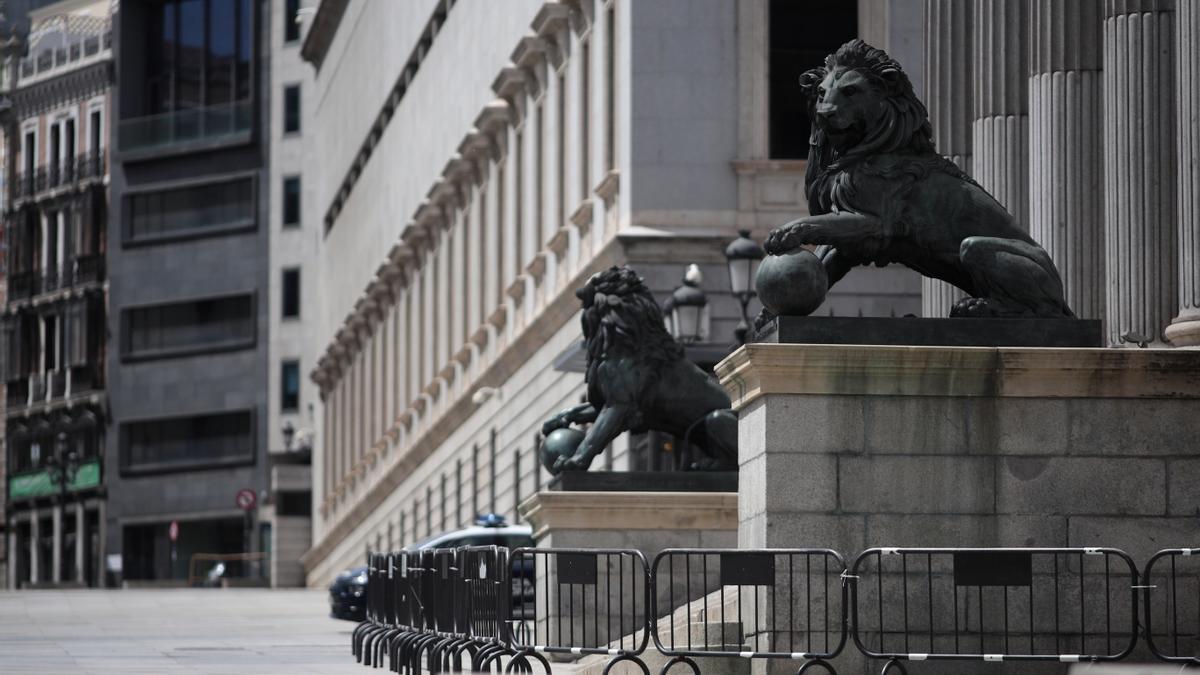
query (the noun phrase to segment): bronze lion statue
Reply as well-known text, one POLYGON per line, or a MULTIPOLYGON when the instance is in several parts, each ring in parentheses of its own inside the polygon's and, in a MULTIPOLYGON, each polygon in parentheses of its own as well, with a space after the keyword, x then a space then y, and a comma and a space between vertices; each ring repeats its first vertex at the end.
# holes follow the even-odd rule
POLYGON ((683 349, 666 330, 661 310, 643 280, 629 267, 613 267, 595 275, 575 293, 584 306, 581 319, 586 355, 586 403, 560 412, 543 424, 542 433, 548 437, 555 430, 574 424, 592 424, 580 443, 570 453, 543 457, 543 464, 553 473, 587 469, 596 456, 623 431, 658 430, 686 439, 706 455, 694 468, 731 469, 737 466, 737 419, 725 390, 685 357, 683 349))
POLYGON ((1051 258, 995 199, 955 165, 935 151, 927 111, 899 64, 882 51, 856 39, 847 43, 827 58, 824 65, 801 76, 800 86, 807 97, 812 128, 805 186, 810 214, 770 232, 764 246, 768 254, 779 255, 803 245, 815 245, 831 286, 857 265, 899 263, 959 287, 971 296, 954 304, 951 316, 1006 317, 1074 317, 1064 298, 1061 278, 1051 258))

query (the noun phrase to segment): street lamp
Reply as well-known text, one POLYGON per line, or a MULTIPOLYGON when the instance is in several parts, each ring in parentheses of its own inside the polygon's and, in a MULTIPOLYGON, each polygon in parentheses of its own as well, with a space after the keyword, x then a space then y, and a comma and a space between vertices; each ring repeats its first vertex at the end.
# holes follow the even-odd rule
POLYGON ((755 286, 755 278, 759 264, 766 254, 761 246, 751 238, 749 229, 740 229, 738 237, 726 247, 725 252, 730 278, 731 291, 740 304, 741 312, 741 321, 735 331, 736 336, 739 344, 744 344, 749 331, 748 305, 756 295, 755 286))
POLYGON ((56 437, 54 453, 46 459, 46 469, 48 477, 52 484, 58 485, 64 494, 68 486, 74 479, 79 467, 78 454, 72 450, 68 451, 68 435, 64 432, 60 432, 56 437))
POLYGON ((289 421, 284 421, 281 430, 285 450, 291 451, 295 436, 295 426, 289 421))
POLYGON ((669 327, 674 338, 682 344, 691 344, 704 341, 709 336, 710 318, 706 295, 700 287, 703 277, 698 265, 692 263, 686 270, 682 285, 675 289, 667 303, 667 307, 670 318, 669 327))

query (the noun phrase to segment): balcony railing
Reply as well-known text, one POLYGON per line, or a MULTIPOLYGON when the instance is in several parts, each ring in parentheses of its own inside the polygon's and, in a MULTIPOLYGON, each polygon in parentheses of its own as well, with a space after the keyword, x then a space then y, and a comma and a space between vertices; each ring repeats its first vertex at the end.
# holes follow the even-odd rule
POLYGON ((253 114, 251 101, 247 100, 226 104, 196 107, 165 113, 120 120, 118 130, 119 149, 122 153, 168 151, 183 145, 231 142, 249 139, 253 114))
POLYGON ((33 296, 52 292, 56 290, 82 284, 99 282, 104 280, 106 272, 106 262, 103 254, 85 254, 73 258, 62 268, 41 269, 14 273, 9 276, 8 298, 13 301, 28 299, 33 296))
POLYGON ((106 171, 106 158, 103 150, 79 154, 72 160, 40 167, 30 172, 18 173, 15 187, 16 199, 29 199, 54 189, 75 185, 84 180, 102 178, 106 171))
POLYGON ((10 409, 17 409, 101 390, 105 387, 102 363, 87 364, 43 373, 36 373, 20 377, 6 383, 5 405, 10 409))

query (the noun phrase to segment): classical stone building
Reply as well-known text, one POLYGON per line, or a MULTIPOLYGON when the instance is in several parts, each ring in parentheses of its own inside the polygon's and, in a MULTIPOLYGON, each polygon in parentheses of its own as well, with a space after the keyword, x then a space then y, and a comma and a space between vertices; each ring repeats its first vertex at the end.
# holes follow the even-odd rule
MULTIPOLYGON (((549 479, 538 463, 537 441, 541 420, 581 398, 576 287, 612 264, 631 263, 664 301, 692 262, 701 266, 712 319, 706 342, 709 364, 729 351, 740 311, 730 292, 723 250, 742 227, 757 236, 807 211, 802 189, 808 138, 795 77, 859 33, 892 50, 915 73, 922 73, 920 3, 690 0, 644 2, 627 0, 355 2, 324 0, 317 5, 302 51, 315 70, 304 197, 320 217, 320 315, 305 359, 324 402, 313 465, 313 546, 304 559, 309 584, 320 584, 363 557, 364 550, 394 547, 464 524, 478 512, 493 511, 518 520, 517 505, 549 479)), ((920 312, 920 281, 907 269, 858 269, 838 286, 818 313, 897 315, 920 312)), ((639 439, 620 438, 597 462, 616 468, 644 465, 649 448, 639 439)))
POLYGON ((103 466, 108 409, 106 390, 106 273, 110 91, 113 82, 111 22, 107 0, 65 0, 31 11, 26 50, 6 60, 6 94, 12 105, 5 124, 5 209, 8 291, 3 313, 5 402, 8 586, 60 584, 102 584, 106 473, 103 466))
MULTIPOLYGON (((1184 347, 1200 344, 1200 319, 1197 315, 1200 213, 1197 168, 1200 145, 1200 88, 1197 84, 1200 8, 1194 0, 1036 0, 926 0, 928 101, 939 150, 952 157, 1000 200, 1050 253, 1063 275, 1068 302, 1081 317, 1103 319, 1107 342, 1113 346, 1143 343, 1184 347)), ((925 281, 925 312, 941 313, 957 293, 940 282, 925 281)))

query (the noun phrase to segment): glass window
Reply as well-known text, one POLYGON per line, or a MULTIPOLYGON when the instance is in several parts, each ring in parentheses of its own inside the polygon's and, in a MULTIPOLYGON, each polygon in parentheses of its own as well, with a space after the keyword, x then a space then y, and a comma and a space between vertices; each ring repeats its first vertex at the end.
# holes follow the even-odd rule
POLYGON ((146 43, 145 114, 153 114, 204 106, 221 105, 249 98, 253 0, 163 0, 147 3, 146 43))
POLYGON ((802 73, 823 63, 826 56, 857 35, 857 4, 840 0, 771 0, 769 8, 769 53, 768 76, 770 157, 774 159, 798 159, 808 157, 809 124, 806 107, 798 82, 802 73))
POLYGON ((300 130, 300 85, 288 85, 284 91, 284 117, 283 121, 284 129, 284 133, 298 133, 300 130))
POLYGON ((197 236, 213 231, 252 226, 255 222, 255 206, 253 198, 253 178, 248 177, 236 180, 151 192, 137 193, 127 197, 127 224, 125 232, 127 242, 140 242, 180 236, 197 236))
POLYGON ((281 368, 281 411, 295 411, 299 409, 300 385, 300 371, 299 362, 295 360, 283 361, 281 368))
POLYGON ((253 346, 255 339, 253 297, 249 294, 128 309, 124 310, 124 335, 123 354, 127 357, 160 357, 205 350, 241 348, 253 346))
POLYGON ((126 473, 179 470, 209 465, 252 463, 254 458, 253 413, 248 411, 242 411, 169 418, 123 423, 120 428, 121 469, 126 473))
POLYGON ((283 17, 285 42, 293 42, 298 40, 300 36, 300 23, 297 21, 299 8, 299 0, 286 0, 284 16, 283 17))
POLYGON ((282 318, 296 318, 300 316, 300 271, 297 267, 282 270, 282 318))
POLYGON ((283 226, 288 227, 300 226, 301 191, 300 176, 295 176, 284 177, 283 188, 282 206, 283 226))

